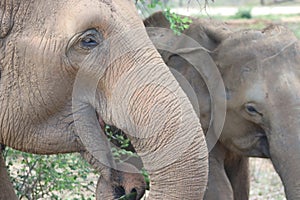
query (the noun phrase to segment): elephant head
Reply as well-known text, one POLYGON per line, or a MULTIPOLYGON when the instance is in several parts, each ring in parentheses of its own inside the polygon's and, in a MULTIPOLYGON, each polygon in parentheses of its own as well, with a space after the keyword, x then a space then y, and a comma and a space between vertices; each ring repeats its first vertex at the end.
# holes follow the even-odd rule
POLYGON ((107 142, 100 127, 101 122, 113 125, 127 133, 135 149, 142 159, 145 167, 150 174, 151 188, 149 199, 200 199, 203 195, 207 179, 207 151, 202 129, 190 102, 150 41, 141 20, 135 10, 134 5, 131 1, 117 0, 64 0, 44 1, 22 0, 7 0, 0 2, 0 68, 1 72, 0 87, 0 143, 24 151, 42 154, 49 154, 73 152, 88 152, 97 161, 121 171, 112 161, 107 142))
POLYGON ((270 158, 276 170, 284 183, 286 195, 288 199, 298 199, 300 196, 299 190, 300 162, 300 146, 299 119, 300 113, 299 109, 300 97, 299 91, 300 87, 300 43, 293 33, 286 28, 281 26, 271 26, 261 31, 253 30, 236 32, 222 42, 216 50, 214 59, 220 70, 227 90, 227 109, 226 120, 220 140, 227 148, 246 156, 263 157, 270 158))

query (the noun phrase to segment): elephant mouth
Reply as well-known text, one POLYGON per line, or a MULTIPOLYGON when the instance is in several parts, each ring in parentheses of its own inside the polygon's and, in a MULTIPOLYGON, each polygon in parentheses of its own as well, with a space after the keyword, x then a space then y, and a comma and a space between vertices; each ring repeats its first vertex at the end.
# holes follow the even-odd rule
POLYGON ((135 150, 132 144, 125 133, 120 129, 115 126, 106 123, 100 116, 96 111, 96 115, 101 128, 103 132, 109 141, 111 146, 115 148, 116 149, 122 149, 127 151, 128 152, 132 152, 127 155, 120 155, 120 159, 122 160, 126 160, 126 162, 131 164, 140 170, 143 168, 143 163, 140 157, 137 155, 135 150))
POLYGON ((96 112, 96 116, 100 125, 101 129, 104 131, 105 131, 105 127, 106 125, 104 121, 100 116, 98 113, 99 112, 96 112))
MULTIPOLYGON (((115 199, 124 199, 133 200, 140 199, 144 195, 146 188, 146 184, 143 179, 133 188, 129 191, 125 190, 126 186, 123 182, 125 178, 124 176, 124 172, 119 171, 114 169, 110 169, 112 173, 110 178, 112 179, 113 183, 111 192, 115 199)), ((96 115, 101 128, 109 141, 113 144, 115 148, 121 148, 127 151, 132 151, 130 152, 136 153, 132 145, 129 140, 128 146, 124 147, 123 141, 119 138, 126 140, 128 139, 125 133, 120 129, 114 126, 108 124, 104 122, 104 121, 96 111, 96 115)), ((142 170, 143 164, 140 157, 135 157, 130 154, 132 157, 121 156, 119 159, 123 161, 123 163, 127 163, 136 168, 138 170, 142 170)), ((139 178, 143 175, 134 175, 134 178, 139 178)), ((125 176, 126 175, 130 174, 125 172, 125 176)), ((128 177, 131 178, 133 177, 128 177)))
POLYGON ((258 131, 260 132, 251 133, 254 134, 254 137, 250 143, 246 141, 246 143, 242 142, 243 141, 237 142, 239 143, 233 141, 233 145, 235 149, 239 151, 242 155, 250 157, 270 158, 269 143, 265 132, 263 131, 258 131))
POLYGON ((250 152, 250 156, 254 157, 269 158, 270 158, 270 154, 269 145, 268 139, 265 132, 258 132, 255 137, 258 138, 258 139, 252 152, 250 152))
POLYGON ((105 122, 104 121, 98 113, 96 111, 96 115, 100 126, 102 130, 106 136, 109 141, 117 147, 121 147, 120 141, 118 141, 118 137, 117 139, 116 135, 121 135, 123 139, 128 139, 125 133, 120 129, 112 125, 110 125, 105 122))

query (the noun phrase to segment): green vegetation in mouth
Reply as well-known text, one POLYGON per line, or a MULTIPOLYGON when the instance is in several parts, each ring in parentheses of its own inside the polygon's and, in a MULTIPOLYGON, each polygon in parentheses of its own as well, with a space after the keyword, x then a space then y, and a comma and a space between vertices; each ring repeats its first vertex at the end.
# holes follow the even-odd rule
POLYGON ((132 192, 132 193, 125 195, 121 196, 118 200, 125 200, 136 199, 137 193, 136 192, 132 192))

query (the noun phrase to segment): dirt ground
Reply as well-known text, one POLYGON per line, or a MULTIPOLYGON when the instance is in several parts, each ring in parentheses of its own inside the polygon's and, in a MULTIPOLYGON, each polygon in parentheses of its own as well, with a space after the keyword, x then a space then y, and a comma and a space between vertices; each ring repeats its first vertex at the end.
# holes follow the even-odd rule
POLYGON ((250 200, 285 200, 284 189, 280 179, 278 175, 275 171, 271 162, 267 159, 251 158, 250 161, 250 169, 251 179, 250 188, 250 200))

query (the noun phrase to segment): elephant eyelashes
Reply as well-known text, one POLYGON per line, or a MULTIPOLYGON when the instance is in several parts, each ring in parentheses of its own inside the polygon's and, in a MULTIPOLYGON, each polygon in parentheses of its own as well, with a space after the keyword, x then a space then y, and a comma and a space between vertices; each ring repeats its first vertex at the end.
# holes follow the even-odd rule
POLYGON ((69 64, 75 68, 76 68, 80 67, 82 62, 85 58, 87 55, 91 54, 94 49, 99 49, 103 44, 104 38, 102 34, 98 30, 94 29, 89 29, 85 31, 75 34, 70 40, 67 46, 66 51, 66 56, 68 57, 69 63, 69 64))
POLYGON ((98 32, 98 31, 94 29, 91 29, 86 31, 79 36, 77 41, 75 44, 76 46, 74 47, 84 50, 89 51, 93 49, 99 45, 100 45, 103 40, 102 34, 98 32))

